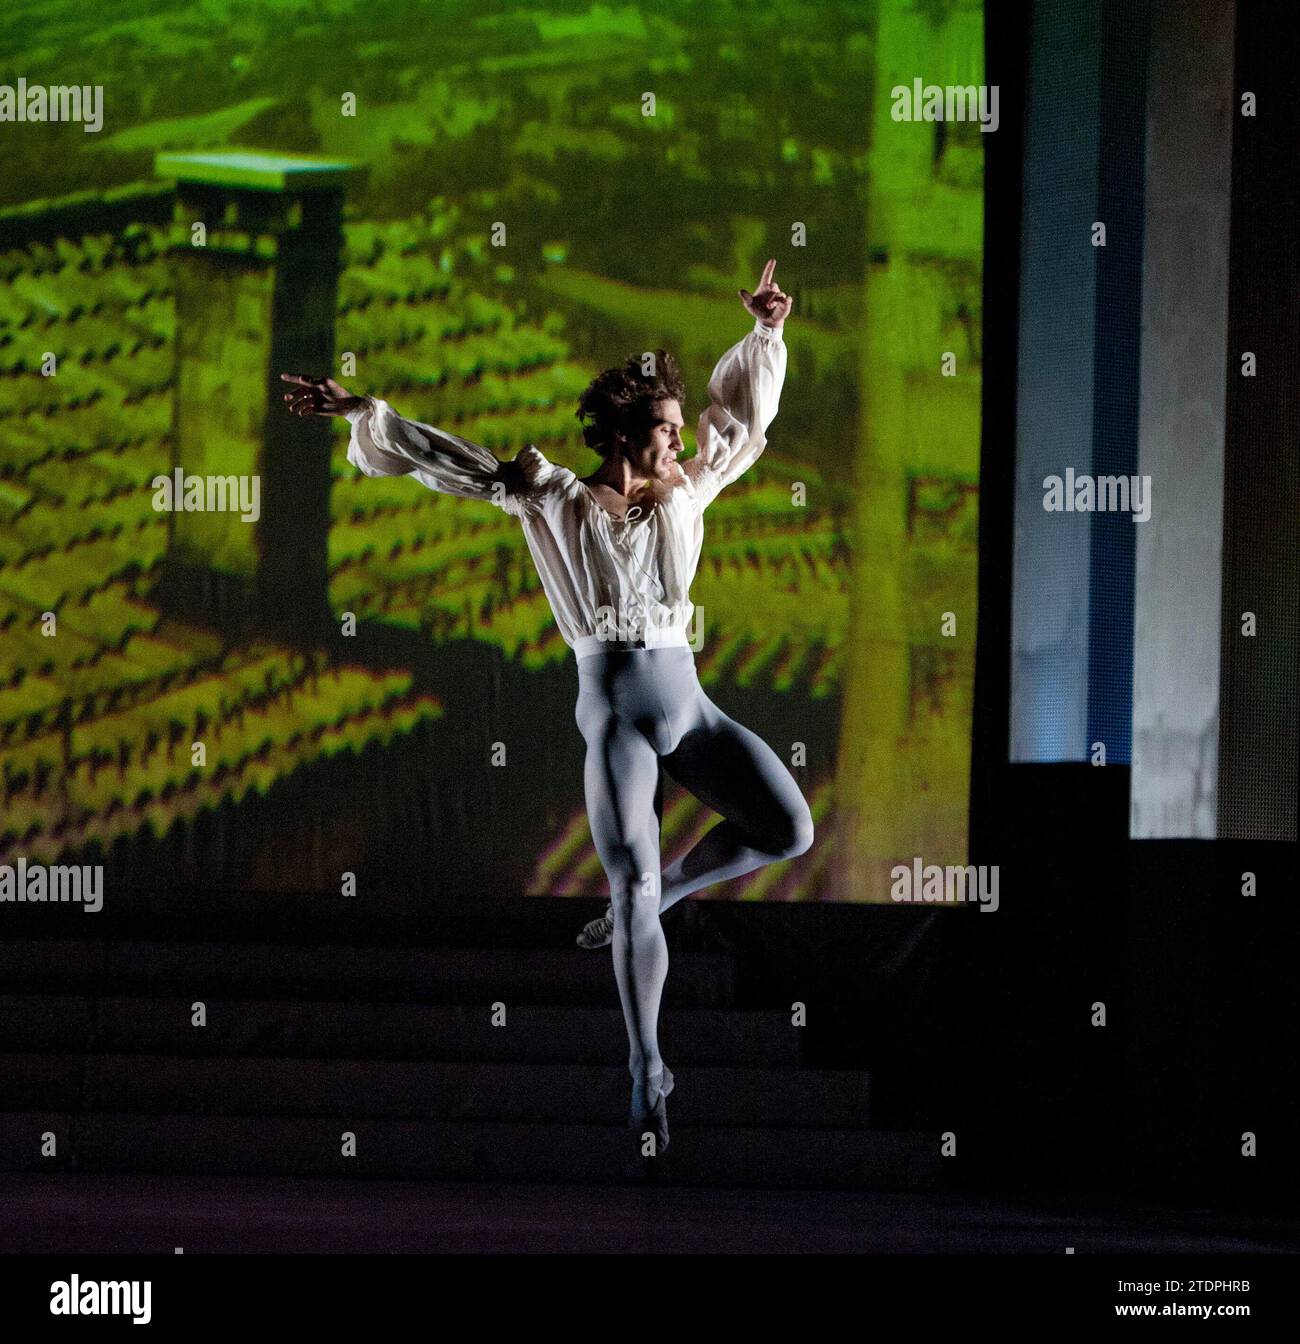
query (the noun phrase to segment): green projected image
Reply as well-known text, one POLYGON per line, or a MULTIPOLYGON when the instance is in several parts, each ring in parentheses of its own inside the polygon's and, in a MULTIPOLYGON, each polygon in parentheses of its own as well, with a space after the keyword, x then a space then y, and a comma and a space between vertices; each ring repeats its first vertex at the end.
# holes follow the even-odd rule
MULTIPOLYGON (((965 862, 975 608, 981 310, 982 149, 978 124, 892 120, 892 87, 982 81, 982 6, 959 3, 602 4, 322 3, 14 0, 0 49, 0 298, 0 863, 103 863, 106 885, 336 891, 345 872, 401 897, 605 893, 584 810, 573 654, 559 637, 517 520, 486 503, 435 494, 407 477, 365 478, 348 462, 346 421, 294 421, 281 404, 280 370, 326 375, 511 459, 527 443, 583 476, 597 465, 575 418, 576 397, 600 369, 662 346, 684 370, 687 456, 715 360, 752 327, 736 296, 775 256, 778 283, 793 296, 786 383, 764 455, 710 506, 693 598, 703 636, 695 661, 704 690, 790 764, 818 825, 812 850, 701 894, 714 899, 888 901, 892 864, 965 862), (245 495, 169 508, 158 479, 242 480, 245 495), (78 88, 81 121, 42 119, 32 89, 78 88)), ((693 844, 715 815, 668 780, 662 798, 665 863, 693 844)))

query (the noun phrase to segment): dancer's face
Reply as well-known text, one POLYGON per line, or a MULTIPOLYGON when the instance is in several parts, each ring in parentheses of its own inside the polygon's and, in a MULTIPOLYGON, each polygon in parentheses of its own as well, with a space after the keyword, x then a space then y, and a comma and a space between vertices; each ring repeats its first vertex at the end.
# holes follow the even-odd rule
POLYGON ((684 425, 681 407, 676 399, 666 399, 654 403, 653 414, 654 420, 645 444, 638 449, 630 449, 627 454, 631 465, 638 475, 671 484, 677 481, 681 471, 676 464, 683 447, 680 432, 684 425))

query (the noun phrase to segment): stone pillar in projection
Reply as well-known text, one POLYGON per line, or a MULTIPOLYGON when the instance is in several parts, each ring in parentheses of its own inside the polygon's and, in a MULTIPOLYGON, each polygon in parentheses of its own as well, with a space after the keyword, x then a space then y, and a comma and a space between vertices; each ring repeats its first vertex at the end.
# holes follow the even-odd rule
POLYGON ((272 152, 160 153, 155 170, 178 183, 173 227, 177 352, 172 479, 184 487, 201 478, 204 505, 223 503, 216 481, 226 485, 225 508, 180 509, 184 494, 174 501, 167 553, 155 598, 164 609, 238 639, 260 632, 285 641, 310 643, 319 638, 327 618, 327 541, 329 526, 330 424, 322 418, 299 419, 286 414, 280 371, 331 374, 344 191, 360 170, 348 163, 272 152), (237 488, 248 508, 229 507, 237 488))
POLYGON ((852 479, 856 501, 847 523, 853 564, 849 633, 843 648, 844 693, 835 782, 836 836, 828 899, 889 903, 892 867, 920 856, 928 863, 966 863, 976 598, 981 362, 982 139, 975 124, 896 121, 891 118, 892 89, 916 79, 978 85, 983 81, 982 11, 975 5, 939 10, 891 5, 878 6, 867 210, 869 264, 861 336, 860 421, 852 479), (953 355, 952 376, 944 376, 944 354, 953 355))
POLYGON ((1143 266, 1139 473, 1151 477, 1151 519, 1136 526, 1132 755, 1130 833, 1135 838, 1214 838, 1218 832, 1217 776, 1222 689, 1220 652, 1232 138, 1234 109, 1233 42, 1234 6, 1218 0, 1162 0, 1153 7, 1147 104, 1146 209, 1143 266))

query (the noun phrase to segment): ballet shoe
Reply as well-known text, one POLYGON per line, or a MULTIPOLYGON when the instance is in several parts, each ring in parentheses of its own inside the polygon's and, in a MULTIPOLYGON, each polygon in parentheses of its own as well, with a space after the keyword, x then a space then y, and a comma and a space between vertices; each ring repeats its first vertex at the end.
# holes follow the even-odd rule
POLYGON ((586 950, 596 949, 612 943, 613 925, 612 906, 607 909, 605 915, 588 923, 576 938, 578 946, 586 950))
MULTIPOLYGON (((672 1092, 675 1082, 674 1076, 670 1068, 665 1064, 662 1070, 651 1076, 650 1081, 657 1077, 661 1080, 658 1086, 658 1093, 666 1097, 672 1092)), ((644 1101, 645 1085, 646 1080, 643 1076, 639 1079, 633 1074, 633 1116, 638 1115, 637 1104, 637 1092, 640 1087, 644 1101)))
POLYGON ((631 1111, 628 1127, 649 1130, 655 1134, 657 1152, 663 1152, 669 1144, 665 1099, 673 1089, 674 1079, 671 1070, 665 1065, 662 1071, 648 1077, 634 1077, 631 1111))

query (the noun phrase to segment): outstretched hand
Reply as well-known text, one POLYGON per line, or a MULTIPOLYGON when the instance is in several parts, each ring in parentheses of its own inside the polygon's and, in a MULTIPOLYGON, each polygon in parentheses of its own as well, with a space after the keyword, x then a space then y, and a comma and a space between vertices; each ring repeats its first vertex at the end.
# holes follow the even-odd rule
POLYGON ((364 398, 354 396, 330 377, 316 378, 283 373, 279 376, 284 381, 295 384, 298 390, 284 394, 283 400, 288 404, 290 413, 301 416, 316 415, 344 415, 362 405, 364 398))
POLYGON ((771 327, 780 328, 791 311, 793 301, 791 297, 783 293, 773 280, 776 260, 769 258, 754 294, 742 289, 738 293, 747 311, 756 319, 771 327))

